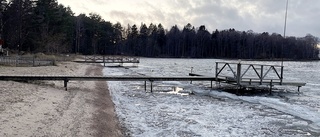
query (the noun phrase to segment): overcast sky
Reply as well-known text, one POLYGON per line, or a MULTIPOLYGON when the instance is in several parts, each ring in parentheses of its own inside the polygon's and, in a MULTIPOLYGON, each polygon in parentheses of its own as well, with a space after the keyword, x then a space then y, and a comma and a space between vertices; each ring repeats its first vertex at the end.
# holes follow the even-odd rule
MULTIPOLYGON (((188 23, 190 23, 196 27, 203 25, 211 32, 216 29, 220 30, 232 28, 242 31, 252 30, 259 33, 266 32, 283 34, 285 10, 286 6, 286 0, 58 0, 59 3, 70 7, 75 14, 84 13, 88 15, 90 13, 96 13, 102 16, 104 20, 114 23, 119 22, 124 26, 135 24, 139 26, 142 22, 148 25, 152 23, 156 24, 161 23, 166 29, 170 29, 175 23, 181 29, 188 23)), ((303 37, 308 33, 320 38, 320 0, 289 0, 287 30, 285 35, 303 37)))

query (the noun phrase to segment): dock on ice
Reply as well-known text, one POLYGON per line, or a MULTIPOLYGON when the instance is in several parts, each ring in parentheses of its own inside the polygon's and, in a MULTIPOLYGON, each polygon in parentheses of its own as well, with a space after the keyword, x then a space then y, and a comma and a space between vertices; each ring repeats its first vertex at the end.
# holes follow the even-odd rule
MULTIPOLYGON (((219 83, 225 83, 238 86, 239 87, 248 87, 250 88, 258 86, 269 86, 271 91, 273 86, 278 85, 290 86, 294 86, 298 87, 298 91, 300 91, 300 87, 304 86, 307 84, 303 82, 296 82, 284 81, 283 78, 284 70, 284 66, 275 65, 253 64, 232 63, 224 62, 216 62, 215 75, 215 81, 219 83)), ((204 75, 193 73, 192 72, 188 74, 191 76, 204 76, 204 75)))
POLYGON ((270 86, 270 93, 273 86, 278 85, 297 86, 299 91, 300 87, 305 86, 307 83, 299 82, 289 82, 283 81, 283 66, 270 65, 248 64, 234 63, 220 62, 216 62, 216 71, 215 76, 208 76, 192 73, 188 74, 191 76, 163 76, 159 77, 149 76, 52 76, 20 75, 12 75, 8 76, 0 75, 0 80, 13 81, 23 81, 44 80, 53 81, 51 80, 60 81, 64 81, 64 86, 67 91, 67 83, 70 81, 144 81, 145 91, 147 86, 146 82, 149 81, 151 86, 151 93, 153 87, 152 83, 155 81, 207 81, 211 82, 211 89, 212 87, 212 82, 215 81, 219 83, 225 83, 238 86, 239 87, 253 87, 261 85, 270 86))

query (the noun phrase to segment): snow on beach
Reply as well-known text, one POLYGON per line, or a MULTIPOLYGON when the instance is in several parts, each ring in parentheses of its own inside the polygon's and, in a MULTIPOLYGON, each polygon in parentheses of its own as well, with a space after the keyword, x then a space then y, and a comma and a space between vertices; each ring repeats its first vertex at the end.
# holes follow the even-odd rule
MULTIPOLYGON (((235 136, 320 136, 320 117, 319 90, 320 86, 317 78, 318 73, 313 71, 320 65, 316 62, 285 62, 285 80, 298 81, 310 74, 310 77, 306 78, 307 86, 302 88, 302 94, 282 93, 283 98, 277 96, 263 97, 252 97, 238 96, 228 93, 208 89, 209 82, 194 82, 191 84, 188 82, 154 82, 154 93, 145 93, 144 88, 144 82, 108 82, 109 89, 112 95, 116 107, 116 111, 122 124, 128 129, 129 135, 134 136, 235 136), (176 92, 179 89, 188 92, 192 92, 196 95, 187 95, 176 92)), ((222 60, 199 59, 150 59, 146 58, 141 60, 138 68, 104 68, 104 75, 137 75, 160 76, 187 76, 193 66, 194 71, 207 74, 208 73, 214 74, 215 62, 222 60)), ((291 90, 296 90, 296 88, 286 87, 291 90)), ((148 92, 150 87, 148 82, 148 92)))

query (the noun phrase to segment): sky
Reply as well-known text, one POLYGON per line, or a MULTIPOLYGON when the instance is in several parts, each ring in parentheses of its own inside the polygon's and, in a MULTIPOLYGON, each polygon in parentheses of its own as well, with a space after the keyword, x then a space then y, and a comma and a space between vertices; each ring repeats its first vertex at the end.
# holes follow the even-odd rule
MULTIPOLYGON (((285 15, 286 7, 286 0, 57 0, 59 4, 62 4, 67 7, 69 6, 76 15, 83 13, 89 15, 89 13, 95 13, 100 15, 105 21, 109 21, 113 23, 119 22, 124 26, 135 24, 139 26, 143 23, 147 24, 148 27, 150 23, 157 24, 161 23, 168 31, 172 26, 176 25, 181 29, 189 23, 197 28, 202 25, 205 25, 207 30, 211 32, 217 29, 222 30, 232 28, 241 31, 246 31, 251 30, 258 33, 266 32, 273 33, 284 34, 285 15)), ((289 0, 286 36, 292 36, 303 37, 309 34, 320 38, 320 0, 289 0)))

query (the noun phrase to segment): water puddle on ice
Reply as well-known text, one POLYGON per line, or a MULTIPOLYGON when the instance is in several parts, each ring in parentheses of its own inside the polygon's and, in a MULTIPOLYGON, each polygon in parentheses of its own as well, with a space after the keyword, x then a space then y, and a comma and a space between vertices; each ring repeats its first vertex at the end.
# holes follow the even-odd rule
POLYGON ((185 91, 183 88, 179 87, 173 87, 173 90, 169 92, 166 93, 171 94, 176 94, 184 96, 187 96, 191 94, 191 92, 189 91, 185 91))

